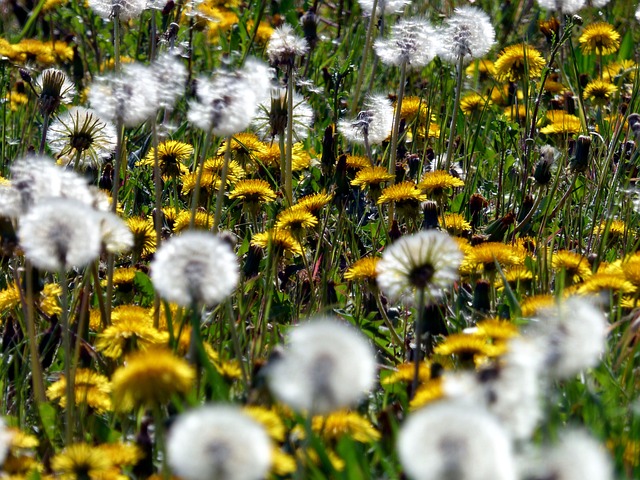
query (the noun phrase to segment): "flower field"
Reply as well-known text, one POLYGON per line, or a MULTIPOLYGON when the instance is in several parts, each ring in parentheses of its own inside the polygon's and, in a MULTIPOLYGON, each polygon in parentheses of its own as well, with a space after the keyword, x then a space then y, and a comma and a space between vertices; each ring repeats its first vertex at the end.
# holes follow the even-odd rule
POLYGON ((586 0, 489 1, 319 0, 18 0, 1 3, 0 36, 0 479, 102 479, 257 480, 261 479, 604 480, 640 478, 640 194, 639 7, 626 1, 586 0))

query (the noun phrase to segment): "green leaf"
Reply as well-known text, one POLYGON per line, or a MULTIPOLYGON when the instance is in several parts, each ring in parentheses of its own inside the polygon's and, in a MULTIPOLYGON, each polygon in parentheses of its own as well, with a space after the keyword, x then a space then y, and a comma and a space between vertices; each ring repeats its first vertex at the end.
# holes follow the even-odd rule
POLYGON ((141 303, 145 306, 151 305, 154 299, 155 291, 153 285, 149 276, 139 270, 134 277, 134 285, 137 291, 142 295, 142 299, 141 303))

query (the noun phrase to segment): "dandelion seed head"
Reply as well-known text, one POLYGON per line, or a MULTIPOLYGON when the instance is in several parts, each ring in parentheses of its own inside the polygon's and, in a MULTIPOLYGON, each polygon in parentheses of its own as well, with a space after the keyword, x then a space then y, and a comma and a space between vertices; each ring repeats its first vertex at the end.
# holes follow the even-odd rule
POLYGON ((445 21, 445 26, 440 32, 442 41, 439 45, 438 55, 445 61, 457 64, 461 57, 465 63, 481 58, 486 55, 495 43, 495 31, 490 18, 483 10, 470 6, 463 6, 455 9, 454 14, 445 21))
POLYGON ((380 288, 385 294, 394 299, 406 296, 410 303, 414 293, 419 290, 424 290, 427 303, 441 297, 444 289, 449 288, 458 277, 458 270, 463 258, 462 253, 455 240, 446 233, 434 230, 427 230, 411 235, 403 236, 384 250, 382 258, 377 265, 377 281, 380 288))
POLYGON ((380 144, 389 137, 392 128, 394 108, 391 102, 385 95, 371 95, 364 101, 364 109, 353 119, 343 119, 338 122, 338 129, 343 136, 349 141, 353 143, 362 144, 366 141, 370 144, 380 144))
POLYGON ((309 48, 306 40, 302 37, 296 35, 291 25, 287 24, 283 25, 275 29, 271 36, 267 45, 266 52, 271 64, 275 66, 283 65, 286 66, 292 66, 296 59, 306 54, 309 48))
POLYGON ((83 267, 99 256, 101 242, 99 217, 90 207, 75 200, 56 198, 50 198, 42 201, 32 208, 27 214, 20 218, 19 224, 18 237, 28 259, 38 268, 50 271, 56 271, 67 270, 73 267, 83 267))
POLYGON ((195 303, 202 305, 214 305, 219 303, 234 291, 239 279, 239 269, 237 257, 227 242, 210 233, 191 231, 165 241, 157 252, 151 265, 151 279, 160 296, 169 301, 182 306, 191 306, 195 303))
POLYGON ((105 20, 110 20, 117 16, 118 20, 126 21, 139 16, 146 7, 146 0, 88 0, 89 7, 99 16, 105 20))
POLYGON ((158 90, 159 86, 150 68, 136 63, 131 63, 123 66, 122 71, 118 74, 114 73, 96 78, 90 87, 88 95, 89 102, 94 110, 103 118, 113 122, 120 118, 126 126, 135 126, 149 119, 155 112, 158 107, 158 90))
POLYGON ((88 167, 99 168, 105 159, 109 158, 116 149, 116 130, 113 124, 104 120, 94 111, 81 107, 72 107, 54 120, 47 131, 47 143, 52 153, 63 163, 73 165, 77 162, 80 168, 88 167))
POLYGON ((134 237, 132 232, 128 225, 118 216, 108 211, 100 211, 98 213, 100 220, 100 227, 102 243, 107 252, 116 254, 128 252, 134 245, 134 237))
POLYGON ((427 406, 410 415, 402 426, 398 437, 397 448, 400 460, 409 478, 423 480, 438 480, 446 478, 454 478, 458 480, 515 480, 517 476, 509 437, 497 421, 486 410, 467 404, 441 402, 427 406))
POLYGON ((0 417, 0 466, 2 466, 9 452, 12 441, 14 435, 6 426, 4 420, 0 417))
MULTIPOLYGON (((385 14, 401 13, 403 11, 404 7, 410 4, 412 0, 378 0, 378 4, 375 12, 379 15, 381 11, 385 14)), ((362 10, 369 15, 371 15, 373 11, 374 0, 357 0, 362 10)))
POLYGON ((350 326, 329 318, 318 318, 293 328, 289 335, 289 341, 282 356, 269 366, 268 376, 269 388, 278 399, 297 411, 306 411, 312 414, 326 414, 353 405, 369 392, 375 380, 376 366, 375 356, 372 348, 364 336, 350 326))
POLYGON ((184 94, 188 75, 187 69, 182 61, 169 51, 160 55, 151 65, 151 72, 158 86, 157 91, 158 108, 172 108, 178 98, 184 94))
POLYGON ((167 443, 167 453, 169 465, 174 472, 185 480, 259 480, 266 477, 272 464, 272 445, 265 428, 248 415, 235 407, 219 405, 208 405, 179 415, 169 431, 167 443))
POLYGON ((558 11, 565 14, 573 14, 585 6, 587 0, 538 0, 537 2, 539 6, 548 10, 558 11))
POLYGON ((391 32, 388 38, 377 40, 374 45, 375 50, 383 63, 390 65, 400 65, 404 63, 411 67, 416 68, 422 67, 429 63, 436 55, 441 41, 434 28, 427 20, 420 18, 404 18, 391 27, 391 32))

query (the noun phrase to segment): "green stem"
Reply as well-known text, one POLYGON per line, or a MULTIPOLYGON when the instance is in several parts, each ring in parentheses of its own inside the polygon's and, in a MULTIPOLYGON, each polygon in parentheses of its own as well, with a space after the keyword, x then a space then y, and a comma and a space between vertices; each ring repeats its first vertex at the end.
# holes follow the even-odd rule
POLYGON ((227 147, 225 151, 223 167, 221 174, 221 183, 217 193, 215 213, 213 227, 214 232, 220 232, 220 223, 225 190, 226 190, 226 186, 232 147, 231 148, 232 137, 228 136, 226 140, 226 145, 227 147))
POLYGON ((364 78, 368 57, 368 53, 371 48, 374 27, 375 25, 376 11, 378 3, 378 0, 374 0, 370 19, 368 25, 366 34, 364 50, 355 89, 352 100, 351 114, 353 115, 357 112, 359 96, 364 78))
POLYGON ((285 195, 289 206, 293 205, 292 188, 292 159, 293 137, 293 115, 294 103, 293 99, 294 89, 294 71, 293 67, 289 67, 288 73, 287 92, 287 116, 286 139, 286 160, 285 183, 285 195))
POLYGON ((189 229, 193 229, 195 225, 195 220, 201 187, 201 182, 204 168, 204 164, 211 141, 212 139, 213 133, 210 129, 206 135, 203 147, 197 169, 197 176, 194 190, 192 195, 191 214, 189 226, 189 229))
POLYGON ((414 374, 411 391, 411 397, 412 399, 417 390, 419 381, 419 372, 421 360, 421 337, 422 333, 421 329, 422 323, 422 318, 424 314, 425 306, 425 293, 424 288, 420 288, 418 291, 417 307, 414 331, 415 341, 415 348, 414 359, 415 363, 414 374))
MULTIPOLYGON (((392 134, 390 147, 390 152, 388 170, 389 174, 393 175, 389 182, 389 187, 395 183, 395 176, 399 129, 401 121, 401 111, 404 94, 404 89, 406 80, 407 68, 407 63, 403 61, 400 65, 400 76, 395 113, 392 128, 392 134)), ((394 217, 394 205, 392 201, 389 206, 389 225, 391 225, 394 217)))
POLYGON ((43 123, 41 141, 39 147, 39 153, 41 156, 44 152, 45 147, 48 128, 49 127, 50 115, 45 113, 43 116, 43 123))
POLYGON ((73 381, 71 373, 72 354, 71 347, 69 317, 69 292, 68 283, 65 270, 60 270, 59 277, 62 291, 61 296, 61 306, 62 310, 61 317, 61 321, 63 340, 64 362, 64 373, 66 380, 66 388, 65 433, 65 441, 68 446, 73 442, 74 418, 75 396, 73 381))
POLYGON ((464 56, 460 55, 458 61, 457 67, 456 88, 453 110, 450 126, 449 139, 447 149, 445 165, 445 171, 449 171, 451 166, 452 160, 454 140, 456 132, 458 112, 460 103, 464 66, 464 56))

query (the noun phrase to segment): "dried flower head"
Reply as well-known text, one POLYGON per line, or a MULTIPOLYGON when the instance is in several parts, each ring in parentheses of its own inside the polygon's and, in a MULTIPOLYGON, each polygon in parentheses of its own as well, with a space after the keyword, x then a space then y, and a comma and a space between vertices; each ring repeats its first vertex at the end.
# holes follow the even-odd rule
POLYGON ((391 65, 400 65, 404 63, 414 68, 420 68, 429 63, 436 55, 439 48, 440 40, 436 33, 434 28, 427 20, 420 18, 404 18, 391 27, 391 35, 386 39, 377 40, 374 45, 375 50, 383 63, 391 65))
POLYGON ((248 127, 256 113, 258 104, 268 97, 268 93, 270 89, 270 72, 268 67, 260 61, 253 59, 248 59, 243 68, 233 71, 219 70, 212 80, 201 76, 198 80, 196 91, 197 99, 190 102, 188 116, 189 121, 206 132, 210 130, 217 136, 227 137, 240 132, 248 127))
POLYGON ((442 296, 443 290, 451 286, 458 276, 458 269, 462 261, 463 256, 456 242, 448 234, 434 230, 429 230, 402 237, 384 250, 382 258, 377 265, 378 284, 384 293, 395 299, 405 295, 411 298, 415 292, 421 290, 425 292, 428 303, 442 296))
POLYGON ((461 480, 515 480, 517 476, 509 437, 494 417, 484 410, 467 404, 449 403, 440 402, 434 405, 426 407, 410 415, 401 428, 398 439, 397 449, 401 462, 409 478, 423 480, 438 480, 446 478, 461 480))
POLYGON ((157 251, 151 266, 151 279, 160 296, 181 306, 203 305, 214 305, 220 302, 233 292, 239 280, 239 270, 237 257, 227 242, 210 233, 191 231, 170 239, 157 251))
POLYGON ((352 405, 360 400, 372 387, 375 380, 376 364, 374 352, 366 338, 350 326, 330 318, 317 318, 292 329, 289 335, 289 341, 282 356, 269 366, 268 374, 269 388, 279 400, 298 411, 305 411, 311 414, 326 414, 352 405))
POLYGON ((295 34, 291 26, 286 23, 275 29, 267 45, 266 52, 270 62, 274 66, 293 66, 295 59, 301 57, 307 53, 309 47, 305 39, 295 34))
POLYGON ((97 213, 87 206, 74 200, 66 199, 52 198, 36 205, 24 216, 20 218, 18 236, 26 256, 36 267, 44 270, 55 271, 67 270, 73 267, 83 267, 99 256, 101 244, 100 219, 97 213))
POLYGON ((392 127, 394 110, 390 100, 384 95, 369 95, 364 103, 364 109, 353 119, 343 119, 338 122, 338 129, 343 136, 350 142, 360 144, 380 144, 389 137, 392 127))
POLYGON ((272 461, 272 445, 264 427, 236 407, 220 405, 208 405, 179 415, 170 430, 167 443, 167 452, 169 465, 174 472, 185 480, 259 480, 267 477, 272 461))
POLYGON ((62 104, 66 104, 71 103, 76 93, 75 85, 69 80, 64 72, 55 68, 50 68, 43 71, 38 77, 35 82, 35 89, 39 96, 38 101, 39 111, 44 115, 50 115, 57 111, 58 107, 62 104))
POLYGON ((103 161, 112 155, 116 147, 116 128, 109 122, 104 120, 94 111, 81 107, 73 107, 61 115, 51 124, 47 132, 47 143, 51 151, 57 157, 59 162, 79 168, 93 167, 97 169, 102 165, 103 161))
POLYGON ((481 9, 470 6, 463 6, 455 9, 454 14, 445 21, 445 26, 441 31, 442 41, 439 46, 438 55, 444 60, 456 64, 462 59, 464 63, 480 58, 487 54, 495 42, 495 32, 489 16, 481 9))

